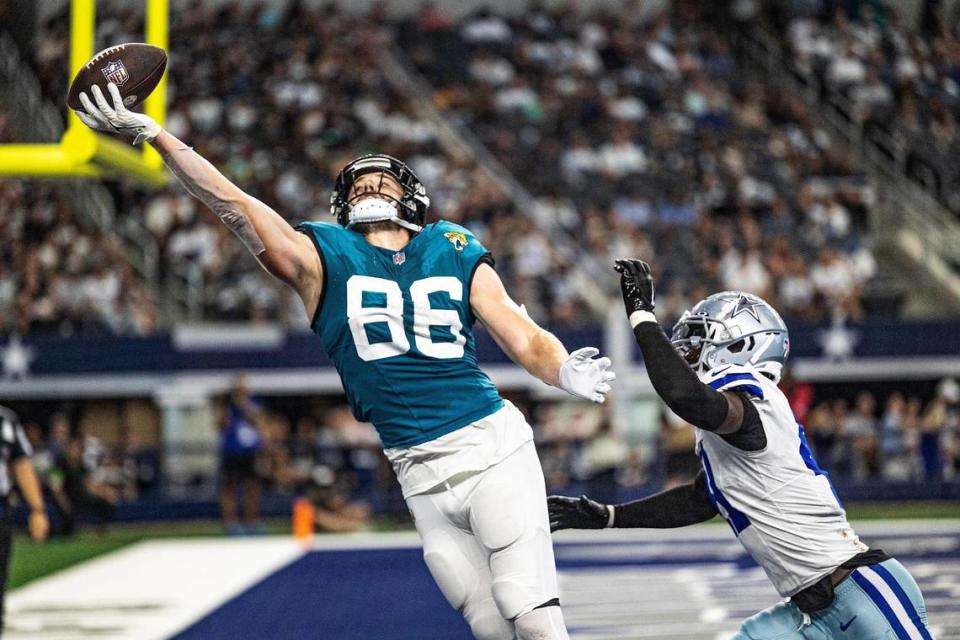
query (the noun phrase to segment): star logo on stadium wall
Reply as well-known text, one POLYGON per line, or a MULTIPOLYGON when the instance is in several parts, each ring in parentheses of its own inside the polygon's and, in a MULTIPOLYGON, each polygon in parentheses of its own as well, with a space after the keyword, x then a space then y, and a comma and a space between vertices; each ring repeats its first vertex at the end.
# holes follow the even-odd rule
POLYGON ((753 317, 758 322, 760 321, 758 307, 762 306, 762 302, 758 300, 753 300, 742 294, 738 299, 734 308, 730 316, 732 318, 743 312, 747 313, 753 317))
POLYGON ((835 320, 828 329, 819 332, 817 340, 822 348, 824 358, 833 361, 844 361, 853 358, 855 348, 860 341, 860 336, 858 331, 847 328, 841 320, 835 320))
POLYGON ((30 363, 36 358, 35 350, 31 347, 23 344, 22 340, 19 335, 13 333, 7 346, 0 348, 0 362, 2 362, 3 374, 3 379, 7 380, 22 379, 26 378, 29 374, 30 363))

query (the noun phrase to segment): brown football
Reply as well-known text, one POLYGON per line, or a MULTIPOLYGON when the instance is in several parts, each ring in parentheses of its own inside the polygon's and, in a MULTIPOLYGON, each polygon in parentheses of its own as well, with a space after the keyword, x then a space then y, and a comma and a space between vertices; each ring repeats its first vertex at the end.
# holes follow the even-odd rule
POLYGON ((158 84, 166 68, 167 54, 162 48, 143 43, 127 43, 108 48, 98 53, 78 71, 71 84, 67 98, 67 104, 71 109, 82 110, 83 106, 80 101, 80 94, 82 90, 93 100, 90 90, 95 83, 99 86, 110 102, 107 85, 111 81, 117 85, 125 105, 129 108, 135 107, 144 101, 158 84))

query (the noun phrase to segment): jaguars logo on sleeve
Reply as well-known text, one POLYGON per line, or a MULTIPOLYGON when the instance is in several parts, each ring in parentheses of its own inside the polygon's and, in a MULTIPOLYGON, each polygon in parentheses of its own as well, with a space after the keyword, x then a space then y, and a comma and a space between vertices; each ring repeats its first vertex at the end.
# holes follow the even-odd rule
POLYGON ((468 240, 465 234, 457 231, 445 232, 444 235, 453 245, 457 251, 462 251, 468 244, 468 240))

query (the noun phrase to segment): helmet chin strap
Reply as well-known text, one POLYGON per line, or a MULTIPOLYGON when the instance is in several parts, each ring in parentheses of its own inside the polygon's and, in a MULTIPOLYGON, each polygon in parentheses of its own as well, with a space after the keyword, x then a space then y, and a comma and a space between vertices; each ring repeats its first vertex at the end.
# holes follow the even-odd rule
POLYGON ((368 223, 383 221, 391 221, 400 226, 417 233, 422 230, 420 226, 402 219, 398 214, 398 204, 380 198, 368 197, 361 200, 351 207, 349 211, 348 229, 357 224, 368 223))

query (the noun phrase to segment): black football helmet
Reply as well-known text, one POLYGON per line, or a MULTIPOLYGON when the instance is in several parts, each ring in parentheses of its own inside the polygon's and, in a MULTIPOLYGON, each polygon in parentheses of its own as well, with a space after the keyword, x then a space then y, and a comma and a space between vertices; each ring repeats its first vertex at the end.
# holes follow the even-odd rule
POLYGON ((389 212, 379 219, 389 219, 406 228, 416 232, 422 229, 430 202, 423 185, 414 172, 401 160, 385 154, 368 154, 353 160, 342 169, 337 177, 331 199, 331 214, 335 216, 338 223, 347 228, 359 222, 373 222, 371 218, 357 219, 351 217, 354 201, 360 196, 348 199, 349 192, 358 178, 369 173, 382 172, 394 178, 399 184, 403 192, 402 198, 398 200, 385 194, 380 194, 384 198, 396 204, 396 214, 389 212))

